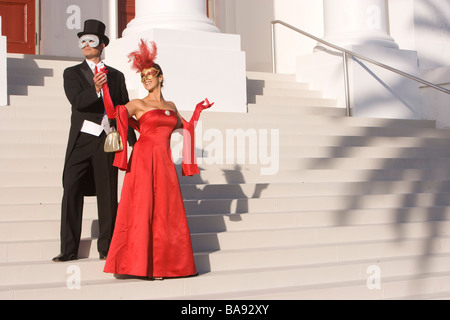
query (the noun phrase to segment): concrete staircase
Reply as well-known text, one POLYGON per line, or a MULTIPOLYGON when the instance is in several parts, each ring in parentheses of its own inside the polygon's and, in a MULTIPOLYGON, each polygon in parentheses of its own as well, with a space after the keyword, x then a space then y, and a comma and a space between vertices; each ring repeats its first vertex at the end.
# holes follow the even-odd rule
MULTIPOLYGON (((104 262, 97 259, 96 245, 97 227, 95 198, 86 198, 80 260, 66 263, 53 263, 50 259, 59 253, 59 224, 61 195, 61 173, 69 126, 70 107, 62 89, 62 70, 77 62, 11 54, 8 58, 8 87, 11 105, 0 110, 0 299, 449 299, 450 292, 450 131, 435 129, 434 122, 390 119, 346 118, 344 109, 336 107, 336 101, 322 98, 320 92, 309 90, 306 84, 296 83, 293 76, 248 72, 248 115, 205 112, 200 125, 203 155, 200 176, 180 178, 190 225, 199 277, 151 281, 129 278, 120 280, 102 272, 104 262), (232 156, 226 145, 233 139, 231 134, 246 135, 246 155, 236 150, 232 156), (256 139, 258 152, 252 161, 250 155, 254 149, 251 144, 256 139), (271 166, 271 174, 262 174, 271 166), (263 156, 272 154, 271 162, 263 156), (267 149, 261 148, 267 140, 267 149)), ((179 142, 174 134, 174 147, 179 142)))

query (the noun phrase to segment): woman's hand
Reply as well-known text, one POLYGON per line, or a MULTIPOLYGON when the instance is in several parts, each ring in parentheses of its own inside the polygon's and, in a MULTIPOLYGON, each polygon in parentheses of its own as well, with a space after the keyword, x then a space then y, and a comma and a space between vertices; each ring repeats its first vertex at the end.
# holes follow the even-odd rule
POLYGON ((206 99, 200 102, 196 105, 197 108, 201 108, 203 110, 211 107, 214 103, 215 102, 211 103, 210 103, 206 97, 206 99))

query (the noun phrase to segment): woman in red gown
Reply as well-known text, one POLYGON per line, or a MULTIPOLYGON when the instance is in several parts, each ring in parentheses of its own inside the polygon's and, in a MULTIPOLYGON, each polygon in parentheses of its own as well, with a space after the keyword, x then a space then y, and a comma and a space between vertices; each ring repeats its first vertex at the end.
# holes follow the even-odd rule
POLYGON ((194 124, 202 110, 212 105, 206 100, 198 104, 190 122, 185 121, 179 114, 174 103, 164 99, 161 91, 163 76, 160 66, 154 63, 156 55, 156 45, 152 42, 153 52, 142 39, 140 49, 130 54, 135 69, 141 72, 142 83, 148 92, 147 97, 130 101, 127 105, 117 107, 115 112, 119 131, 123 141, 127 141, 126 134, 129 121, 133 125, 133 115, 139 121, 132 126, 141 133, 127 164, 126 149, 116 154, 115 165, 126 171, 117 216, 114 233, 104 269, 108 273, 131 275, 156 279, 191 276, 197 274, 186 215, 178 179, 172 157, 170 146, 170 137, 175 129, 183 127, 184 144, 183 157, 183 173, 188 176, 199 172, 194 160, 193 132, 194 124))

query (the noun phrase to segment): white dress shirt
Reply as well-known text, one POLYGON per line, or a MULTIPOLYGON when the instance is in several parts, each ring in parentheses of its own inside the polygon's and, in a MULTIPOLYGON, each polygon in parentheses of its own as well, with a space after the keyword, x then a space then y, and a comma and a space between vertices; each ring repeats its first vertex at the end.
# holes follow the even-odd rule
MULTIPOLYGON (((81 130, 81 132, 87 133, 92 135, 99 136, 103 130, 107 135, 111 130, 106 112, 105 111, 102 121, 100 125, 97 124, 93 122, 86 120, 84 120, 81 130)), ((95 66, 99 70, 104 67, 104 63, 101 61, 97 64, 91 61, 87 60, 86 61, 94 74, 95 74, 95 66)), ((102 97, 102 90, 97 94, 99 98, 102 97)))

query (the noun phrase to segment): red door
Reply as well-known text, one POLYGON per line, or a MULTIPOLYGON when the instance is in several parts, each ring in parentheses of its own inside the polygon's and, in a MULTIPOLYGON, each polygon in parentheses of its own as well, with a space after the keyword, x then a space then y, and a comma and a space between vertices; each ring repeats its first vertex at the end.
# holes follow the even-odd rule
POLYGON ((6 1, 0 0, 0 13, 2 24, 2 34, 7 37, 7 52, 12 53, 35 54, 35 0, 14 0, 6 1))
POLYGON ((135 17, 135 0, 119 0, 118 3, 118 33, 119 39, 122 35, 122 32, 126 27, 129 22, 135 17))

